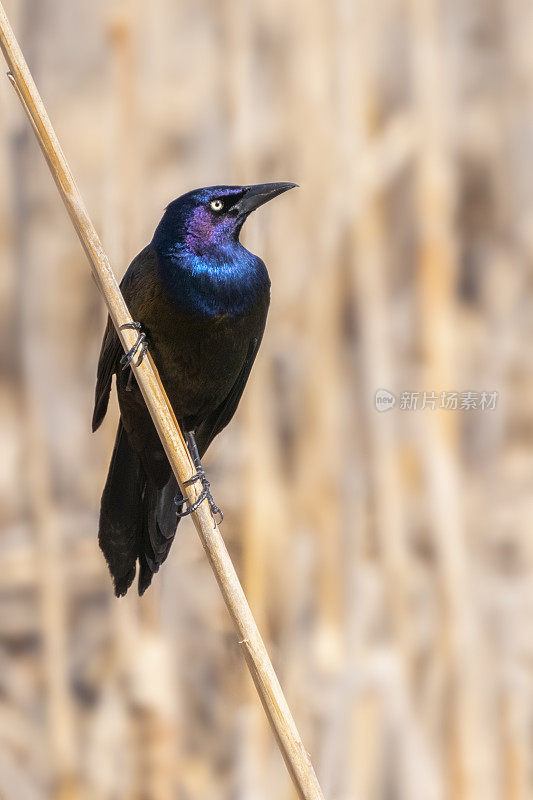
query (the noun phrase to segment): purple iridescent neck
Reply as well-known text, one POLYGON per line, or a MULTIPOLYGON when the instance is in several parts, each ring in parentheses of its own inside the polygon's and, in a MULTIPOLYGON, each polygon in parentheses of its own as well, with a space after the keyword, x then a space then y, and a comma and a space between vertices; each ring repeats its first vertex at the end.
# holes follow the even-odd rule
POLYGON ((183 244, 196 255, 201 255, 205 252, 209 252, 213 247, 222 248, 237 244, 240 228, 234 218, 226 217, 219 219, 215 219, 204 206, 197 206, 192 212, 186 223, 183 244))
MULTIPOLYGON (((195 256, 211 256, 215 248, 226 250, 238 246, 239 235, 244 219, 231 214, 216 215, 209 206, 209 198, 216 187, 211 187, 186 194, 169 205, 155 232, 152 244, 161 254, 170 254, 178 245, 180 249, 185 248, 195 256)), ((240 187, 218 187, 224 189, 225 197, 242 196, 240 187)))

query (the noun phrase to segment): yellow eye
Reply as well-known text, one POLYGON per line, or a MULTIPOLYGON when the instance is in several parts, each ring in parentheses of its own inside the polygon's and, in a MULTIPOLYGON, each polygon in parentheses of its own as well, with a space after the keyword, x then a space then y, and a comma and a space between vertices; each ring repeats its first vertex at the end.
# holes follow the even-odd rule
POLYGON ((223 207, 223 202, 219 199, 215 199, 210 202, 210 206, 213 211, 217 212, 221 211, 223 207))

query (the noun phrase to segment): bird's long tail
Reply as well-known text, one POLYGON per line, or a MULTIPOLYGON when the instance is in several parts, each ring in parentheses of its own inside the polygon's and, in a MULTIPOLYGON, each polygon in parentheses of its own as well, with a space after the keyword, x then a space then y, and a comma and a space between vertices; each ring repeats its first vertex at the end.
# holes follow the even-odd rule
POLYGON ((179 509, 174 500, 179 494, 179 489, 172 472, 166 484, 161 487, 155 486, 146 473, 139 458, 132 448, 123 425, 120 421, 107 479, 102 496, 99 529, 99 542, 114 581, 115 595, 120 596, 126 594, 135 577, 137 560, 139 560, 139 594, 143 594, 150 584, 153 576, 167 556, 175 534, 178 519, 175 512, 179 509))

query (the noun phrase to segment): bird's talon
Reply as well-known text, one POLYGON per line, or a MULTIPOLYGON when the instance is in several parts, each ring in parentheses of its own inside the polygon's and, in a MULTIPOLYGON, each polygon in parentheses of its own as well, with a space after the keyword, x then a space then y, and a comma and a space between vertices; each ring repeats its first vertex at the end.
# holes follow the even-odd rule
POLYGON ((190 505, 188 499, 184 498, 183 502, 187 504, 187 509, 180 511, 176 511, 176 515, 178 518, 182 518, 191 514, 196 511, 202 502, 206 499, 207 495, 206 490, 203 490, 198 498, 195 502, 190 505))
POLYGON ((130 350, 121 357, 120 362, 123 370, 127 369, 132 363, 138 353, 137 359, 134 365, 136 367, 140 365, 148 349, 148 343, 146 339, 146 335, 142 330, 141 322, 132 322, 130 323, 126 323, 120 326, 120 329, 132 329, 138 331, 138 336, 136 341, 130 350))
POLYGON ((184 488, 191 485, 199 479, 205 487, 204 483, 205 477, 205 473, 202 467, 200 466, 195 474, 190 478, 186 480, 183 484, 184 488))
POLYGON ((208 494, 208 499, 212 516, 216 525, 220 525, 222 523, 224 516, 222 511, 214 502, 212 497, 208 494))
POLYGON ((176 506, 187 504, 187 509, 180 511, 176 511, 176 515, 180 518, 187 516, 196 511, 202 502, 207 498, 209 507, 214 520, 215 526, 220 524, 223 519, 223 513, 214 500, 210 491, 210 485, 205 476, 202 470, 182 484, 187 487, 199 479, 202 485, 202 491, 197 500, 190 504, 187 498, 176 495, 174 502, 176 506))
MULTIPOLYGON (((202 491, 198 499, 191 506, 185 498, 180 501, 187 504, 187 510, 180 512, 176 512, 179 517, 186 516, 196 510, 204 499, 208 500, 210 511, 213 517, 215 526, 223 521, 223 513, 216 504, 210 490, 210 483, 207 478, 200 460, 193 432, 186 432, 184 436, 197 472, 184 482, 182 486, 187 487, 198 481, 202 484, 202 491)), ((176 502, 175 498, 176 505, 180 505, 180 502, 176 502)))
POLYGON ((216 504, 210 490, 210 484, 205 475, 202 483, 209 505, 210 510, 215 524, 215 526, 220 524, 223 519, 223 513, 219 507, 216 504), (217 521, 217 515, 219 518, 217 521))

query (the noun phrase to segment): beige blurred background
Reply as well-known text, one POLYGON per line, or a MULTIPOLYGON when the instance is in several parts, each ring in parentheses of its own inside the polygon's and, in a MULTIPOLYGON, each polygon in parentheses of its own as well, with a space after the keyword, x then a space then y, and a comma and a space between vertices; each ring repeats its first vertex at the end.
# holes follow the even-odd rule
MULTIPOLYGON (((254 215, 245 228, 245 241, 269 266, 274 288, 265 341, 236 419, 211 448, 207 462, 216 500, 226 512, 222 529, 328 800, 524 800, 533 796, 533 168, 533 7, 528 0, 160 0, 5 0, 6 7, 97 228, 119 276, 151 236, 167 202, 187 190, 208 184, 292 180, 302 186, 254 215), (439 409, 441 392, 498 393, 496 409, 439 409), (388 389, 398 398, 393 411, 376 411, 377 389, 388 389), (417 411, 401 408, 401 392, 420 392, 417 411), (424 391, 437 394, 436 408, 421 409, 424 391)), ((96 540, 98 507, 116 426, 116 405, 99 434, 89 433, 95 369, 106 314, 82 251, 15 95, 6 79, 0 79, 0 797, 4 800, 288 800, 295 796, 248 675, 228 616, 190 520, 181 525, 169 558, 146 596, 116 601, 96 540)))

